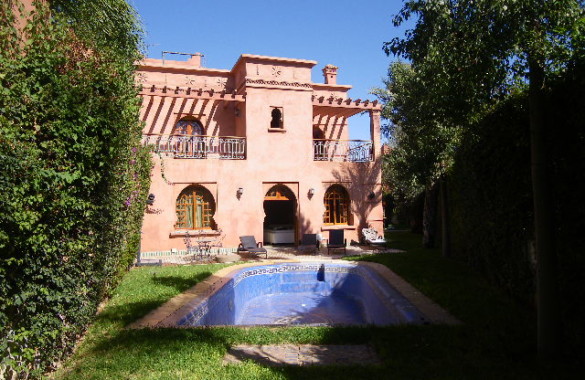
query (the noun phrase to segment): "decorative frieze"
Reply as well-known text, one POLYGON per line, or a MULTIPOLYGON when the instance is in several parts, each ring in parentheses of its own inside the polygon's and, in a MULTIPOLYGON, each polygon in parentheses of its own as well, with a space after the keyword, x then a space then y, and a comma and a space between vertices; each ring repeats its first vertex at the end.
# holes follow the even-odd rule
POLYGON ((259 85, 281 86, 301 88, 312 89, 311 84, 307 83, 292 82, 272 80, 246 78, 246 84, 259 85))

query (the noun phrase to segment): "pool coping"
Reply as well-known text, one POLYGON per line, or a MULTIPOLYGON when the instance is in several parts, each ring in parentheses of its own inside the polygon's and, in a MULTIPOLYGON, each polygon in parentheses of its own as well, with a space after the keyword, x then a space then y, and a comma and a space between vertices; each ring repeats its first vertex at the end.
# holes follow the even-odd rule
MULTIPOLYGON (((230 266, 221 269, 189 289, 174 297, 156 309, 127 326, 128 329, 169 327, 178 328, 200 328, 204 326, 179 326, 175 324, 177 318, 176 313, 186 305, 190 304, 194 307, 203 302, 205 298, 211 295, 232 279, 234 274, 246 268, 253 267, 286 263, 302 263, 309 262, 314 264, 320 260, 288 260, 267 260, 230 266)), ((331 260, 324 260, 323 263, 348 264, 368 267, 379 275, 399 292, 423 314, 431 324, 436 324, 456 325, 462 323, 440 306, 422 293, 384 265, 376 263, 363 261, 331 260)))

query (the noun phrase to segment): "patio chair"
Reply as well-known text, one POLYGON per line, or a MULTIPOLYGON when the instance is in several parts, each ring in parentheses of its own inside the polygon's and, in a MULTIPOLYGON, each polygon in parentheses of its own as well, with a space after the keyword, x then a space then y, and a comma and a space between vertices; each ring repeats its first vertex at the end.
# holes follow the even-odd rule
POLYGON ((387 242, 375 229, 371 228, 365 228, 361 230, 364 237, 364 242, 365 240, 366 244, 370 245, 374 247, 381 247, 385 246, 387 242))
POLYGON ((317 238, 317 234, 303 234, 302 238, 298 247, 298 251, 302 253, 308 253, 315 254, 317 253, 319 244, 317 238))
POLYGON ((238 252, 246 252, 253 255, 257 256, 263 254, 267 257, 267 250, 263 246, 262 242, 256 242, 254 236, 239 236, 240 242, 241 242, 238 247, 238 252))
POLYGON ((193 246, 191 238, 193 237, 187 231, 183 239, 186 247, 186 250, 187 256, 192 256, 190 257, 194 260, 196 258, 197 254, 197 249, 193 246))
POLYGON ((330 254, 330 250, 333 249, 343 249, 344 251, 344 256, 346 253, 346 240, 344 237, 344 230, 332 230, 330 231, 329 232, 329 238, 327 242, 327 253, 330 254))
POLYGON ((218 228, 216 231, 217 233, 217 237, 215 241, 210 246, 217 249, 223 247, 223 240, 224 240, 226 235, 223 233, 222 229, 218 228))

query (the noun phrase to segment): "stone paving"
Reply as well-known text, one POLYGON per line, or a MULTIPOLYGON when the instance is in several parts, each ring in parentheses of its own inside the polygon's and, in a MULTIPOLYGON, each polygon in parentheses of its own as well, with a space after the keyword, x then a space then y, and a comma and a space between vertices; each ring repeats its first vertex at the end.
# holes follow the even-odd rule
MULTIPOLYGON (((397 253, 405 251, 396 249, 371 247, 365 246, 348 246, 345 254, 340 250, 333 250, 329 256, 326 248, 322 248, 314 254, 305 254, 298 251, 295 246, 274 246, 268 245, 264 247, 268 250, 268 260, 287 260, 292 259, 306 261, 313 261, 334 260, 339 259, 345 256, 354 256, 367 255, 379 253, 397 253)), ((258 261, 262 261, 261 257, 254 257, 233 253, 235 254, 218 255, 202 262, 196 260, 191 256, 184 255, 180 256, 169 256, 157 258, 153 258, 141 259, 141 265, 170 265, 168 264, 181 265, 202 263, 217 262, 258 261)))
POLYGON ((262 365, 271 366, 277 366, 292 365, 296 366, 319 365, 372 365, 381 364, 380 360, 372 347, 368 345, 304 345, 283 344, 279 345, 237 345, 230 348, 224 357, 223 361, 223 365, 238 364, 248 360, 252 360, 262 365))

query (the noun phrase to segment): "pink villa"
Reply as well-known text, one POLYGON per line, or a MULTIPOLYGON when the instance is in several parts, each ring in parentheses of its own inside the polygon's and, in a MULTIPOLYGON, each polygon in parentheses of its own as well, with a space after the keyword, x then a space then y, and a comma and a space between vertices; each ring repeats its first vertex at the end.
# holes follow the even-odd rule
POLYGON ((201 66, 201 54, 196 53, 186 61, 146 59, 138 63, 138 80, 141 85, 143 132, 143 143, 152 147, 154 164, 149 204, 144 218, 141 249, 143 256, 179 253, 185 250, 185 234, 204 236, 221 241, 220 253, 237 250, 240 236, 251 235, 265 244, 297 244, 303 234, 312 233, 328 238, 330 230, 343 229, 348 243, 361 240, 361 229, 369 226, 382 232, 380 115, 381 105, 376 101, 350 99, 347 95, 352 86, 337 84, 337 67, 328 65, 323 68, 324 83, 312 83, 311 72, 317 62, 309 60, 242 54, 231 70, 206 68, 201 66), (349 117, 363 112, 370 114, 370 140, 349 140, 349 117))

